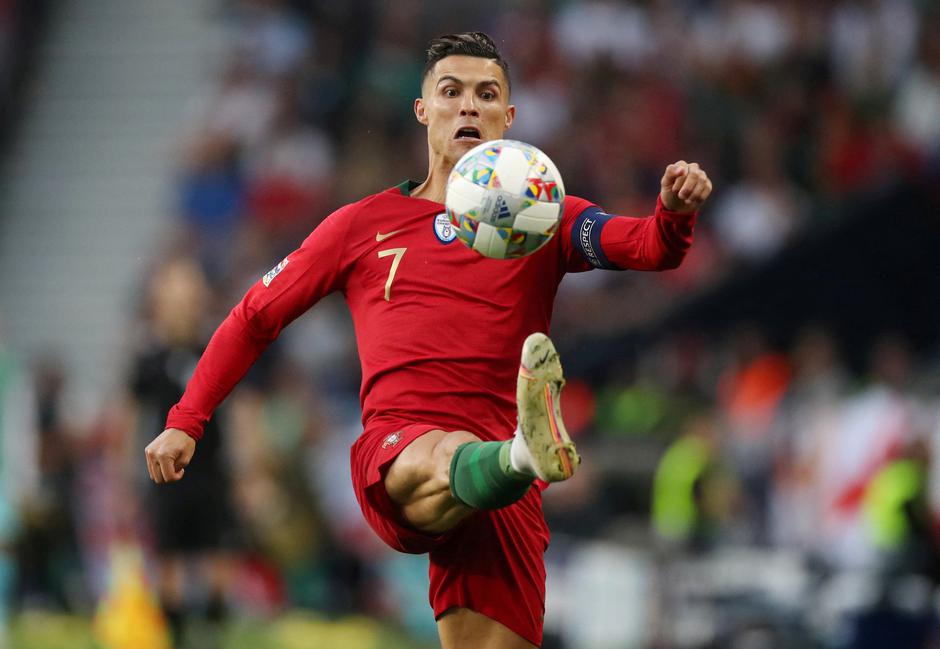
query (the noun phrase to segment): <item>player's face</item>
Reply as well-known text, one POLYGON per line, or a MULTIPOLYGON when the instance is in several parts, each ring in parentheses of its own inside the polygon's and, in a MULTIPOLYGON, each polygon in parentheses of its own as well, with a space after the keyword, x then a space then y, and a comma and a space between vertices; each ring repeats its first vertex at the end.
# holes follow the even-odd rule
POLYGON ((514 119, 515 107, 509 104, 509 90, 507 81, 501 67, 493 60, 479 57, 455 55, 440 60, 426 77, 422 89, 422 97, 415 100, 415 112, 419 122, 427 126, 429 145, 432 155, 441 156, 451 167, 466 152, 481 142, 501 138, 514 119))

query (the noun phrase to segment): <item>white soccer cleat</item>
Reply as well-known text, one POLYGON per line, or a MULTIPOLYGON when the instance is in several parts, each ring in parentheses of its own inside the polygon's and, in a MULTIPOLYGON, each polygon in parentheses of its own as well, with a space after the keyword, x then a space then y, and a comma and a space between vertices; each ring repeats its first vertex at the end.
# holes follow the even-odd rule
POLYGON ((580 463, 580 458, 565 428, 560 412, 560 394, 565 382, 558 353, 549 338, 541 333, 534 333, 527 337, 523 346, 517 384, 517 402, 519 429, 530 453, 537 476, 547 482, 563 481, 571 477, 580 463))

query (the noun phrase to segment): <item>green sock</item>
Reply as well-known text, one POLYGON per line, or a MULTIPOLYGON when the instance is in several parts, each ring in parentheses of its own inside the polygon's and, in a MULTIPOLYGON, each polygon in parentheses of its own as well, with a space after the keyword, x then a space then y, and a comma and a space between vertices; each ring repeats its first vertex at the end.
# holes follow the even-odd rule
POLYGON ((456 449, 450 465, 450 485, 451 491, 457 501, 467 506, 484 510, 498 509, 509 505, 520 499, 528 490, 535 477, 513 470, 510 460, 510 447, 512 440, 502 442, 469 442, 461 445, 456 449))

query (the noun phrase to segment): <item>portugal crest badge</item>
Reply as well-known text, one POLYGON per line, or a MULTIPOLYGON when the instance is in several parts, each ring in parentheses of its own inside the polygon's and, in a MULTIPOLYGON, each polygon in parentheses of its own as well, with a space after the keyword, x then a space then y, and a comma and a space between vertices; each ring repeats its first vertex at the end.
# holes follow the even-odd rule
POLYGON ((382 445, 382 449, 387 449, 396 446, 400 441, 402 436, 401 432, 394 432, 389 435, 383 440, 382 445))

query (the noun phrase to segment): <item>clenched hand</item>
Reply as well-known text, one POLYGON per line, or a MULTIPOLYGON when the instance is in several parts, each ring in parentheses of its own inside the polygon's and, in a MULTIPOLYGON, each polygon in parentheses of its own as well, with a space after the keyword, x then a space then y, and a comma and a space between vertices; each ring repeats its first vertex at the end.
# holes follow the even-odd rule
POLYGON ((178 481, 183 477, 185 470, 195 452, 195 440, 182 430, 169 428, 152 441, 145 449, 145 453, 148 471, 152 480, 158 484, 178 481))
POLYGON ((661 181, 661 199, 664 206, 667 210, 685 213, 697 211, 712 192, 712 184, 704 170, 696 163, 689 163, 683 160, 672 164, 667 167, 661 181))

